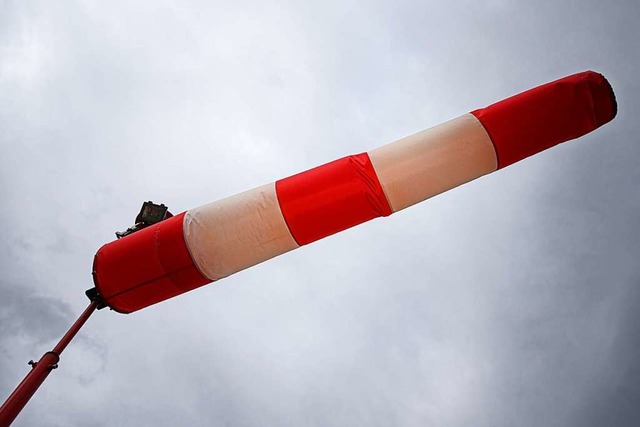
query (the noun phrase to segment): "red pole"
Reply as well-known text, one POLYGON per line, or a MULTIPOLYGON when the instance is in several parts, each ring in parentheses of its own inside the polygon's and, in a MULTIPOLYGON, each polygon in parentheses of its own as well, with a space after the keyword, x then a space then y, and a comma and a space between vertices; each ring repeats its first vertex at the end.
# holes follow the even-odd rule
POLYGON ((52 370, 58 368, 59 357, 62 352, 99 305, 99 301, 93 300, 67 332, 53 350, 45 353, 37 363, 30 360, 31 370, 4 403, 0 409, 0 427, 8 427, 14 420, 47 377, 52 370))

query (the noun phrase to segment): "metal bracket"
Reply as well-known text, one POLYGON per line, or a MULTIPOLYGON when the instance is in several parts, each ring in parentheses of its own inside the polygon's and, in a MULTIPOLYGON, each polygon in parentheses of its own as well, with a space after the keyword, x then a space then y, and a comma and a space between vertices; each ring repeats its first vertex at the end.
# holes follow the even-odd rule
POLYGON ((96 287, 94 287, 85 291, 85 295, 89 298, 90 301, 98 303, 97 304, 96 309, 100 310, 107 307, 107 305, 102 298, 98 291, 96 287))
POLYGON ((143 202, 141 209, 135 219, 135 224, 124 231, 115 233, 117 238, 119 239, 143 229, 151 225, 155 224, 173 216, 168 210, 168 207, 163 204, 156 204, 151 201, 143 202))

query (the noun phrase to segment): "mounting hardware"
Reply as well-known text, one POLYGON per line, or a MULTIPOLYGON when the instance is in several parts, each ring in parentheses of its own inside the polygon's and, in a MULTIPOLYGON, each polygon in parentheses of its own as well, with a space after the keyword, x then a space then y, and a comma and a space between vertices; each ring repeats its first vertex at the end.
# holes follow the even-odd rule
POLYGON ((104 301, 98 291, 96 287, 94 287, 85 291, 85 295, 89 298, 89 300, 93 302, 94 300, 97 304, 96 309, 100 310, 108 306, 106 304, 104 301))
POLYGON ((173 216, 168 210, 168 207, 163 204, 155 204, 151 201, 144 202, 139 213, 136 217, 135 221, 135 225, 126 229, 125 231, 115 233, 117 238, 119 239, 128 235, 134 233, 151 225, 155 224, 173 216))

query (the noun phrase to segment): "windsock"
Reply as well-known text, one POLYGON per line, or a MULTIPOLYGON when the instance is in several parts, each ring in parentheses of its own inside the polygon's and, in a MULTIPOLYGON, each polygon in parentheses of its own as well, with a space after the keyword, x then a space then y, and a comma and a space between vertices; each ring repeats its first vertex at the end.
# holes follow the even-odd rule
POLYGON ((274 257, 377 217, 386 216, 486 174, 490 173, 558 144, 585 135, 616 117, 617 107, 612 87, 602 75, 589 70, 540 86, 464 115, 432 128, 362 154, 351 155, 263 186, 192 209, 105 245, 94 255, 93 276, 98 293, 106 305, 119 312, 130 313, 220 279, 274 257))

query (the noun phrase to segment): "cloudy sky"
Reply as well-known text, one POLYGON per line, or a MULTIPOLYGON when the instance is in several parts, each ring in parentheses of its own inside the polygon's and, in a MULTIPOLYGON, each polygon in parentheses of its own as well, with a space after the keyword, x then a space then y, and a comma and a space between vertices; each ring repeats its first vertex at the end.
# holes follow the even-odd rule
POLYGON ((619 117, 601 129, 385 219, 379 219, 318 242, 172 300, 129 315, 98 311, 63 355, 61 363, 13 425, 20 426, 367 426, 635 426, 640 424, 640 160, 639 3, 635 1, 322 1, 74 1, 0 0, 0 401, 6 398, 30 368, 25 363, 50 349, 88 303, 83 291, 91 286, 91 261, 98 248, 132 223, 143 200, 164 202, 176 213, 295 173, 342 156, 363 152, 550 80, 588 69, 603 73, 614 86, 619 104, 619 117))

